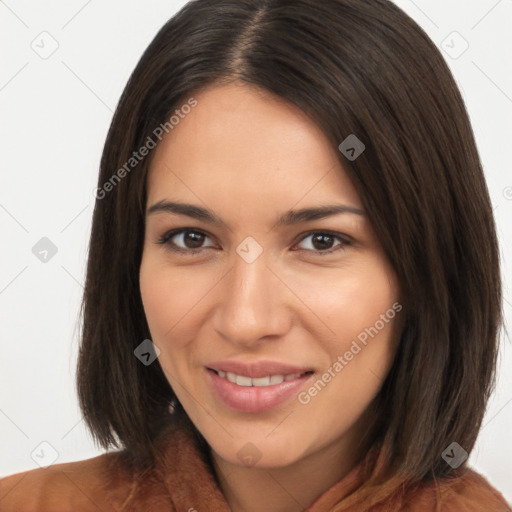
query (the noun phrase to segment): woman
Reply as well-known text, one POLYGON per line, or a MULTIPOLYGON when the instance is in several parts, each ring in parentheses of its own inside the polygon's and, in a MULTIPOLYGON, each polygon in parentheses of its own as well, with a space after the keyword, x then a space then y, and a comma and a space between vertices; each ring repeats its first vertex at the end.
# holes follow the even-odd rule
POLYGON ((142 57, 121 98, 105 144, 97 190, 83 307, 83 330, 77 377, 80 403, 85 420, 101 446, 122 448, 95 458, 17 474, 0 481, 1 510, 327 511, 510 511, 502 495, 465 463, 476 440, 494 377, 502 305, 497 242, 489 197, 465 108, 447 65, 423 31, 393 4, 383 0, 282 1, 198 0, 188 4, 161 29, 142 57))

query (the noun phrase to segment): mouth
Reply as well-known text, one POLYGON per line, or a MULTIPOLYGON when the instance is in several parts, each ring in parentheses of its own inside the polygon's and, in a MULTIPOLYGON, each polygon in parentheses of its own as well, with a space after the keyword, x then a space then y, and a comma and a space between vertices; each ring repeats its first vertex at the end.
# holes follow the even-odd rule
POLYGON ((309 368, 294 367, 277 363, 261 362, 250 364, 244 364, 233 362, 225 362, 210 365, 206 368, 206 376, 209 386, 222 404, 237 411, 249 413, 260 413, 274 409, 283 404, 299 393, 300 389, 310 381, 315 372, 309 368))
POLYGON ((298 379, 306 375, 312 374, 314 372, 311 370, 289 374, 278 374, 261 377, 254 377, 254 378, 244 375, 239 375, 232 372, 226 372, 221 370, 215 371, 217 370, 209 369, 220 377, 236 385, 244 387, 266 387, 281 384, 282 382, 286 382, 298 379))

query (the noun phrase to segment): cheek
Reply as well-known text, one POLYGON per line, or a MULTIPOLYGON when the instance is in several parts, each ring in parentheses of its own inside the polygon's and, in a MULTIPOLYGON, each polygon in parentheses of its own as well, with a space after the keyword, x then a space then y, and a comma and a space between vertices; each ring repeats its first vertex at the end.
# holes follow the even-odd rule
POLYGON ((331 331, 330 339, 337 340, 341 348, 346 341, 351 339, 380 320, 380 315, 385 314, 399 298, 398 289, 393 271, 381 260, 368 258, 357 265, 339 271, 323 280, 320 286, 312 287, 310 281, 303 281, 301 290, 306 302, 311 305, 311 308, 331 331))
POLYGON ((395 287, 390 281, 387 275, 383 274, 375 274, 370 284, 363 281, 356 283, 352 289, 347 289, 347 295, 343 298, 346 300, 344 317, 346 320, 345 333, 350 335, 351 338, 358 338, 364 342, 365 336, 370 331, 381 339, 388 339, 391 335, 391 329, 395 312, 392 308, 393 303, 398 300, 398 296, 396 292, 395 287))
POLYGON ((385 303, 380 306, 375 305, 359 315, 360 319, 357 323, 351 324, 351 334, 343 340, 343 347, 337 347, 337 352, 342 354, 344 368, 342 371, 345 390, 348 394, 357 397, 356 403, 367 404, 371 401, 382 385, 390 369, 394 359, 399 334, 396 327, 398 313, 391 305, 399 303, 391 298, 385 303))
POLYGON ((171 269, 169 265, 161 262, 151 254, 145 254, 142 259, 139 276, 141 296, 146 317, 150 332, 151 339, 160 350, 158 361, 171 386, 177 392, 180 388, 179 384, 183 382, 186 374, 183 370, 188 364, 188 359, 192 356, 189 349, 190 337, 185 332, 187 320, 192 318, 191 313, 193 307, 198 301, 197 295, 199 291, 193 285, 187 286, 179 276, 179 272, 171 269))
POLYGON ((184 281, 178 270, 173 270, 169 265, 155 260, 152 255, 143 256, 140 271, 140 290, 145 313, 151 333, 155 342, 158 340, 162 341, 169 336, 183 324, 183 320, 193 309, 205 292, 199 281, 190 282, 184 281))
POLYGON ((330 285, 321 299, 324 308, 326 323, 334 332, 325 345, 331 364, 331 372, 339 376, 333 388, 341 387, 343 393, 347 393, 347 397, 361 397, 356 402, 363 403, 371 399, 380 386, 392 363, 395 351, 398 331, 395 327, 401 310, 397 283, 393 271, 381 260, 372 262, 344 275, 335 286, 330 285), (332 363, 339 361, 342 359, 337 372, 332 367, 332 363))

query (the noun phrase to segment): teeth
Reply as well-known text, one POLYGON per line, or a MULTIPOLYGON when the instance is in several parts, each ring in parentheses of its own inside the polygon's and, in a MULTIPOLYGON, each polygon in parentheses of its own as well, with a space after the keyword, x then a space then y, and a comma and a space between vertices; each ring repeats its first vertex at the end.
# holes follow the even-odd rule
POLYGON ((270 385, 270 377, 264 377, 260 378, 253 378, 252 381, 252 385, 255 386, 266 386, 270 385))
POLYGON ((242 376, 236 376, 236 384, 240 386, 251 386, 252 384, 252 380, 250 377, 242 376))
POLYGON ((257 387, 263 387, 271 385, 276 385, 281 383, 284 381, 290 381, 298 378, 303 374, 299 373, 285 375, 275 375, 257 378, 253 378, 219 370, 217 374, 221 377, 226 379, 230 382, 244 387, 248 387, 252 386, 257 387))
POLYGON ((284 376, 282 375, 275 375, 270 377, 270 384, 273 385, 282 383, 284 380, 284 376))

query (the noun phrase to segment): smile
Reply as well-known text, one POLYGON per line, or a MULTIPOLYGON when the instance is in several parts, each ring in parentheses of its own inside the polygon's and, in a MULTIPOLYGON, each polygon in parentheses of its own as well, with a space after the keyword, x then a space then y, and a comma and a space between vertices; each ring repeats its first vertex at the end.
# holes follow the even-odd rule
POLYGON ((216 372, 219 377, 227 379, 230 382, 240 386, 248 387, 252 386, 259 387, 265 387, 280 384, 285 381, 289 381, 300 378, 303 374, 299 373, 284 375, 274 375, 257 378, 252 378, 244 375, 240 375, 230 372, 225 372, 220 370, 216 372))
POLYGON ((277 363, 259 362, 248 364, 231 361, 208 365, 205 369, 207 384, 212 391, 215 401, 221 405, 240 412, 249 413, 260 413, 274 409, 284 404, 298 394, 306 385, 314 375, 314 371, 310 369, 290 366, 277 363))

